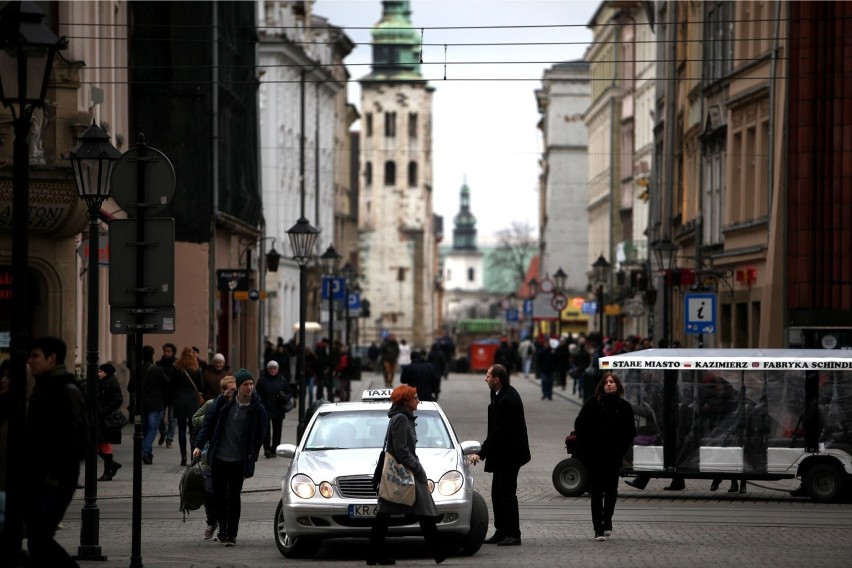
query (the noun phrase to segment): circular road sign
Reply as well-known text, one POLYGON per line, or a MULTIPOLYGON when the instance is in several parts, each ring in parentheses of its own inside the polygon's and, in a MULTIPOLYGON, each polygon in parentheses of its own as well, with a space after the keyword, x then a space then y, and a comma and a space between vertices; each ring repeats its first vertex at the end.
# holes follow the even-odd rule
MULTIPOLYGON (((174 169, 168 157, 157 149, 145 146, 144 150, 145 158, 145 188, 142 194, 144 203, 149 204, 146 213, 154 214, 160 212, 167 206, 174 196, 176 179, 174 169)), ((129 213, 136 210, 139 199, 137 190, 138 178, 138 165, 140 161, 140 147, 134 147, 123 154, 115 164, 110 178, 111 194, 120 207, 129 213)))
POLYGON ((249 300, 256 301, 260 298, 260 294, 258 290, 256 289, 252 289, 248 291, 248 296, 249 300))
POLYGON ((555 310, 560 312, 566 307, 568 302, 567 298, 564 294, 560 293, 555 293, 551 299, 551 307, 555 310))

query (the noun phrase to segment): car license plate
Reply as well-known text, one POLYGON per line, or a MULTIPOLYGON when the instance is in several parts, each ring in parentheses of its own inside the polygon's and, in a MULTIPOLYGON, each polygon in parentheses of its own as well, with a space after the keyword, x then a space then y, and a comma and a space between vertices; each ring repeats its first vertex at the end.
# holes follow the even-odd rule
POLYGON ((350 518, 371 518, 376 517, 377 513, 377 503, 372 505, 348 505, 349 515, 350 518))

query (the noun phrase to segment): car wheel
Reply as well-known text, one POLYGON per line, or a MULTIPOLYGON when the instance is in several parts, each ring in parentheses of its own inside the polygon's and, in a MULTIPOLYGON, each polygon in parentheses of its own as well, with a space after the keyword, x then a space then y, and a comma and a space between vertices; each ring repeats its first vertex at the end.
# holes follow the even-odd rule
POLYGON ((283 504, 279 500, 275 515, 274 530, 275 542, 280 553, 287 558, 309 558, 314 557, 320 546, 321 540, 317 538, 297 537, 292 537, 287 534, 284 522, 283 509, 283 504))
POLYGON ((473 492, 472 497, 472 506, 469 532, 459 540, 455 541, 459 548, 456 555, 461 556, 470 556, 476 553, 481 547, 486 537, 488 527, 489 519, 487 504, 482 496, 478 492, 473 492))
POLYGON ((815 465, 808 470, 805 476, 803 483, 805 488, 812 499, 818 502, 833 502, 838 500, 843 493, 844 487, 844 476, 837 466, 829 464, 824 463, 815 465))
POLYGON ((564 496, 568 497, 581 496, 586 492, 588 484, 588 471, 586 467, 580 460, 573 458, 566 458, 558 463, 555 467, 552 474, 552 482, 557 491, 564 496))

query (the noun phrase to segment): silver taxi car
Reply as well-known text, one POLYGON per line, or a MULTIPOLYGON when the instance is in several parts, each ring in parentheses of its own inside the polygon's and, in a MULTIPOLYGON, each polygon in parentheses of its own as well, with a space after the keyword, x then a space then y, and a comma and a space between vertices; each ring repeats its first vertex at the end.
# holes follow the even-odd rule
MULTIPOLYGON (((275 515, 275 542, 281 554, 288 558, 314 557, 324 539, 347 537, 368 537, 376 514, 377 496, 371 481, 387 430, 391 388, 365 390, 359 402, 326 403, 317 408, 307 425, 302 440, 297 444, 280 444, 276 450, 277 456, 292 459, 281 484, 282 494, 275 515)), ((457 549, 459 555, 471 555, 477 552, 485 539, 488 523, 488 511, 484 498, 474 490, 474 480, 465 457, 480 450, 479 441, 459 442, 449 420, 437 403, 423 401, 416 411, 417 454, 428 476, 430 489, 438 511, 437 526, 448 547, 457 549)), ((388 536, 414 536, 422 534, 415 516, 392 516, 388 536)))

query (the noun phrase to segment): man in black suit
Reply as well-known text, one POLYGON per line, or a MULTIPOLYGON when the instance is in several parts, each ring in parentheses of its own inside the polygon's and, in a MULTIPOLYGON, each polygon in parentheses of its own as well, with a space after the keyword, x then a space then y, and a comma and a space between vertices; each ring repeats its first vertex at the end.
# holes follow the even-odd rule
POLYGON ((521 544, 521 539, 517 493, 517 480, 520 468, 530 461, 531 457, 522 401, 518 392, 509 383, 509 375, 504 365, 494 364, 488 371, 485 378, 490 390, 491 403, 488 408, 488 425, 486 438, 482 445, 479 453, 470 456, 470 462, 475 465, 481 460, 485 462, 485 471, 493 473, 491 496, 494 515, 495 533, 484 542, 501 546, 515 546, 521 544))

